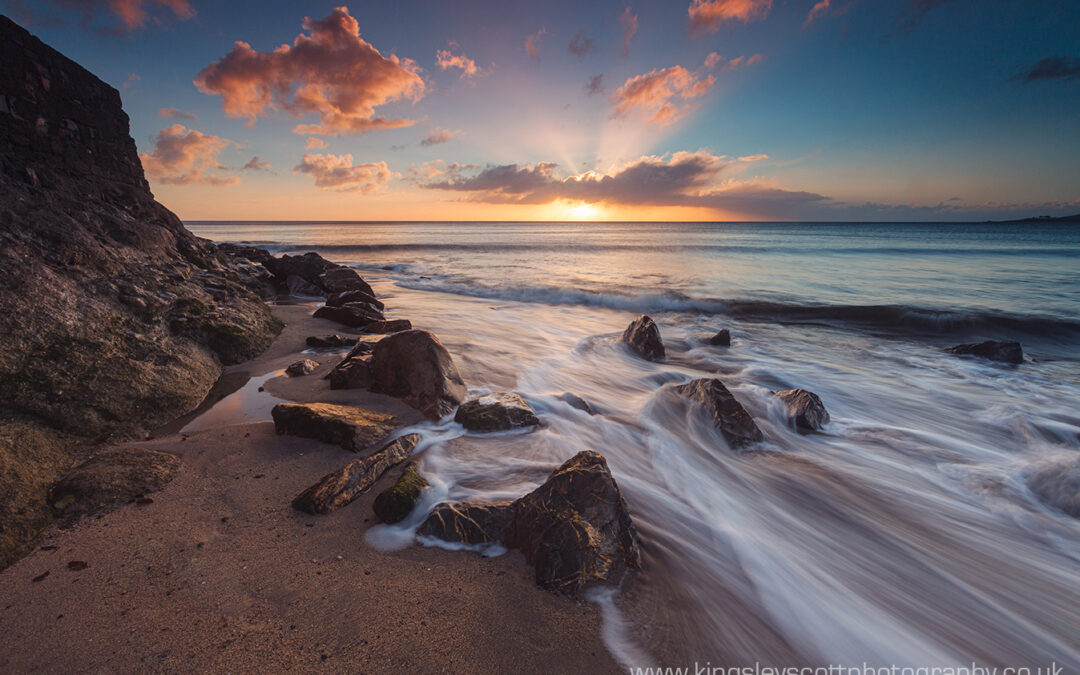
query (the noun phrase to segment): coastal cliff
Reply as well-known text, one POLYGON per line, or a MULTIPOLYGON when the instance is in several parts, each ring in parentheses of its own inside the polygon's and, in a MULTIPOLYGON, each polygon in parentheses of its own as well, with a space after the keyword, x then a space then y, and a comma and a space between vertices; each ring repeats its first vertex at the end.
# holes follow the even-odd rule
POLYGON ((266 349, 282 327, 252 290, 258 283, 212 245, 195 237, 149 191, 118 91, 0 15, 0 336, 0 568, 12 562, 53 518, 46 494, 59 475, 90 454, 95 442, 138 435, 198 406, 226 365, 248 360, 266 349))

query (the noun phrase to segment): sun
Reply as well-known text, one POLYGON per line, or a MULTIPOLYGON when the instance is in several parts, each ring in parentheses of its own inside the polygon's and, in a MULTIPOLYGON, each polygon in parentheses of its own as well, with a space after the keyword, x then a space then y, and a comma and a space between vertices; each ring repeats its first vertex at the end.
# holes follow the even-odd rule
POLYGON ((598 205, 584 202, 566 202, 560 205, 559 210, 563 220, 578 220, 583 221, 596 220, 601 216, 602 210, 598 205))

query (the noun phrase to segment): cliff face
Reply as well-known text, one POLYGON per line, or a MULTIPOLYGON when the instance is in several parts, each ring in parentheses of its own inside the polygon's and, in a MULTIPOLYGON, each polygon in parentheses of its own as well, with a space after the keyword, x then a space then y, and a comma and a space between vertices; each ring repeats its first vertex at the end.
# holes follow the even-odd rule
POLYGON ((44 494, 59 472, 69 469, 88 439, 129 436, 162 423, 196 407, 219 375, 222 365, 250 359, 266 348, 281 328, 262 301, 248 289, 257 285, 213 246, 193 236, 170 211, 155 201, 143 174, 118 92, 0 15, 0 568, 50 517, 44 494))

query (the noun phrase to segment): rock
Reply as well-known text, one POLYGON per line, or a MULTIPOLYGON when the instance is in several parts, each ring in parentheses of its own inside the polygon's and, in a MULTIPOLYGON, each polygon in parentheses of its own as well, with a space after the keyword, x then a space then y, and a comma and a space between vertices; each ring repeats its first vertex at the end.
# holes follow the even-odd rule
POLYGON ((946 351, 954 354, 974 356, 1005 363, 1018 364, 1023 363, 1023 352, 1020 343, 1015 341, 986 341, 979 343, 963 344, 952 347, 946 351))
POLYGON ((496 392, 462 403, 458 409, 454 419, 470 431, 489 432, 536 426, 540 422, 532 408, 518 394, 506 392, 496 392))
POLYGON ((370 305, 380 310, 386 309, 384 304, 372 295, 362 290, 350 290, 330 294, 327 298, 326 305, 333 306, 338 306, 353 302, 358 302, 370 305))
POLYGON ((819 397, 812 392, 802 389, 783 390, 771 392, 786 403, 790 416, 794 420, 796 428, 801 431, 813 431, 820 430, 830 419, 829 415, 819 397))
POLYGON ((565 402, 572 407, 585 412, 590 415, 596 414, 593 410, 592 406, 584 399, 570 392, 565 392, 559 396, 559 399, 565 402))
POLYGON ((358 338, 352 337, 345 337, 337 334, 325 336, 309 336, 306 340, 307 346, 313 348, 337 348, 356 345, 358 338))
POLYGON ((731 345, 730 329, 722 329, 706 341, 708 344, 714 346, 724 346, 726 347, 731 345))
POLYGON ((701 378, 673 388, 676 393, 704 407, 731 447, 735 449, 763 440, 763 435, 750 415, 728 390, 718 378, 701 378))
POLYGON ((620 492, 603 456, 595 452, 580 452, 553 472, 543 485, 514 502, 440 504, 420 527, 417 534, 458 542, 477 544, 501 542, 507 547, 519 550, 534 568, 536 581, 542 587, 573 596, 595 583, 616 583, 626 570, 640 568, 640 555, 637 534, 620 492))
POLYGON ((286 369, 286 374, 293 377, 308 375, 315 371, 319 365, 316 361, 309 359, 304 359, 290 364, 286 369))
POLYGON ((1027 477, 1027 486, 1040 500, 1074 518, 1080 518, 1080 456, 1043 463, 1027 477))
POLYGON ((382 522, 390 524, 398 523, 406 518, 416 505, 424 487, 428 486, 428 482, 418 473, 418 463, 410 462, 405 467, 401 475, 395 484, 381 492, 374 501, 373 506, 374 513, 382 522))
POLYGON ((467 391, 449 353, 433 333, 417 330, 410 330, 387 336, 377 343, 372 352, 371 365, 372 381, 371 390, 399 398, 409 405, 417 409, 430 419, 437 420, 450 413, 463 399, 467 391))
POLYGON ((296 497, 293 502, 294 508, 312 514, 326 514, 350 503, 373 484, 390 468, 405 461, 420 440, 419 434, 409 434, 391 442, 378 451, 369 456, 351 461, 325 476, 319 481, 296 497))
POLYGON ((321 403, 280 403, 271 410, 277 433, 310 438, 337 445, 354 452, 359 452, 381 441, 399 426, 395 415, 376 412, 359 407, 321 403))
POLYGON ((317 278, 316 283, 330 293, 340 293, 348 291, 361 291, 369 296, 374 297, 374 291, 360 276, 356 271, 345 267, 336 267, 325 272, 317 278))
POLYGON ((295 275, 291 275, 286 278, 285 286, 289 295, 298 296, 318 297, 323 295, 322 289, 312 284, 302 277, 295 275))
POLYGON ((396 319, 392 320, 374 321, 364 326, 364 332, 374 334, 386 334, 410 330, 412 326, 410 321, 406 319, 396 319))
POLYGON ((371 371, 368 358, 357 357, 347 359, 333 369, 328 376, 331 390, 352 389, 365 389, 371 386, 371 371))
POLYGON ((653 320, 648 315, 641 315, 630 324, 621 336, 621 341, 627 343, 633 351, 644 358, 651 361, 657 361, 665 358, 665 350, 659 330, 653 320))
MULTIPOLYGON (((309 252, 302 255, 284 255, 263 260, 262 264, 277 278, 280 284, 286 285, 289 278, 293 276, 301 278, 310 284, 323 288, 319 280, 324 273, 340 266, 325 259, 315 252, 309 252)), ((319 295, 325 294, 320 291, 319 295)))
POLYGON ((131 501, 136 498, 161 489, 174 477, 179 468, 180 460, 175 455, 134 447, 109 448, 95 455, 61 478, 49 492, 49 500, 55 509, 66 516, 79 515, 96 512, 131 501))
POLYGON ((381 312, 368 305, 360 303, 347 303, 347 304, 335 307, 325 306, 318 308, 312 315, 316 318, 324 318, 351 327, 362 328, 372 323, 383 321, 384 317, 381 312))

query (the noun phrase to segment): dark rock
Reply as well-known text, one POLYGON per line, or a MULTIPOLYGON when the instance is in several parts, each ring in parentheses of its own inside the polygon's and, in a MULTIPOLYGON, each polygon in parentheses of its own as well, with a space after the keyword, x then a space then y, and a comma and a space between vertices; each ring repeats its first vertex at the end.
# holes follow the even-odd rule
POLYGON ((330 306, 338 306, 349 303, 356 302, 364 303, 375 307, 380 310, 386 309, 384 304, 368 292, 361 290, 350 290, 330 294, 327 298, 326 304, 330 306))
POLYGON ((508 547, 518 549, 535 569, 537 584, 573 596, 594 583, 615 583, 627 569, 640 568, 640 554, 636 532, 618 487, 602 455, 587 450, 580 453, 557 469, 543 485, 516 501, 491 504, 467 502, 439 505, 418 530, 418 534, 458 542, 477 544, 501 542, 508 547))
POLYGON ((1023 363, 1023 352, 1020 343, 1015 341, 986 341, 979 343, 963 344, 952 347, 946 350, 953 354, 974 356, 1005 363, 1018 364, 1023 363))
POLYGON ((585 412, 590 415, 596 414, 590 404, 581 397, 569 392, 565 392, 558 397, 572 407, 585 412))
POLYGON ((370 387, 372 379, 370 365, 367 358, 359 357, 353 357, 345 360, 330 372, 328 378, 331 390, 354 389, 365 389, 370 387))
POLYGON ((401 475, 394 485, 381 492, 374 501, 373 506, 374 513, 382 522, 390 524, 398 523, 406 518, 416 505, 424 487, 428 486, 428 482, 418 473, 418 463, 410 462, 405 467, 401 475))
POLYGON ((337 334, 326 336, 311 336, 306 339, 307 346, 313 348, 338 348, 357 344, 358 339, 354 337, 345 337, 337 334))
POLYGON ((676 393, 694 402, 703 406, 732 448, 738 448, 763 440, 763 435, 751 416, 727 389, 720 380, 712 378, 701 378, 673 388, 676 393))
POLYGON ((110 448, 99 453, 83 463, 59 480, 49 493, 49 500, 56 511, 68 516, 98 512, 131 501, 136 498, 161 489, 174 477, 181 463, 175 455, 134 447, 110 448))
POLYGON ((455 415, 455 421, 472 431, 487 432, 498 431, 535 426, 540 422, 532 408, 518 394, 506 392, 497 392, 461 403, 455 415))
POLYGON ((293 504, 294 508, 312 514, 326 514, 350 503, 377 481, 388 469, 405 461, 420 440, 419 434, 409 434, 391 442, 378 451, 369 456, 351 461, 325 476, 294 499, 293 504))
POLYGON ((322 287, 318 280, 325 272, 340 267, 336 264, 328 261, 315 252, 309 252, 302 255, 283 255, 279 257, 274 257, 264 260, 262 264, 284 285, 289 277, 294 276, 299 277, 314 285, 322 287))
POLYGON ((309 359, 304 359, 290 364, 286 369, 286 374, 293 377, 308 375, 315 371, 319 365, 316 361, 309 359))
POLYGON ((396 416, 356 407, 323 403, 280 403, 271 410, 277 433, 310 438, 337 445, 354 452, 359 452, 381 441, 399 426, 396 416))
POLYGON ((1074 518, 1080 518, 1080 456, 1043 463, 1027 477, 1027 486, 1040 500, 1074 518))
POLYGON ((345 267, 335 267, 318 276, 315 282, 329 293, 340 293, 348 291, 360 291, 374 298, 374 291, 360 276, 356 271, 345 267))
POLYGON ((731 345, 731 338, 729 329, 722 329, 710 338, 707 342, 709 345, 718 346, 724 346, 726 347, 731 345))
POLYGON ((784 401, 797 429, 801 431, 811 431, 820 430, 830 419, 829 415, 819 397, 812 392, 802 389, 792 389, 783 391, 773 391, 772 393, 784 401))
POLYGON ((360 303, 349 303, 336 307, 324 306, 317 309, 312 316, 316 318, 323 318, 356 328, 362 328, 372 323, 385 320, 382 313, 368 305, 360 303))
POLYGON ((375 321, 368 324, 363 327, 364 332, 374 334, 385 334, 411 330, 412 326, 410 321, 406 319, 395 319, 391 320, 375 321))
POLYGON ((318 297, 323 295, 322 289, 309 282, 305 279, 297 275, 291 275, 286 279, 285 286, 289 295, 298 296, 318 297))
POLYGON ((372 352, 371 364, 372 380, 371 390, 399 398, 409 405, 417 409, 430 419, 437 420, 450 413, 462 400, 466 393, 466 388, 449 353, 433 333, 417 330, 410 330, 387 336, 377 343, 372 352))
POLYGON ((630 324, 621 336, 621 341, 627 343, 631 349, 644 358, 651 361, 657 361, 665 358, 665 350, 659 330, 653 320, 648 315, 641 315, 630 324))

